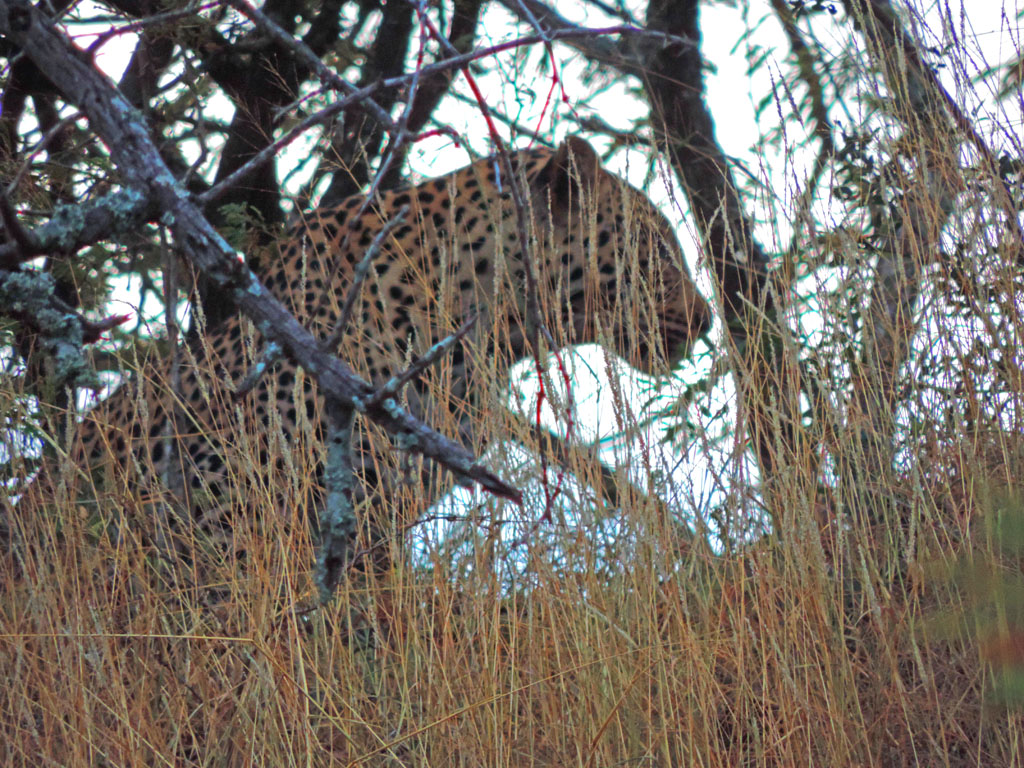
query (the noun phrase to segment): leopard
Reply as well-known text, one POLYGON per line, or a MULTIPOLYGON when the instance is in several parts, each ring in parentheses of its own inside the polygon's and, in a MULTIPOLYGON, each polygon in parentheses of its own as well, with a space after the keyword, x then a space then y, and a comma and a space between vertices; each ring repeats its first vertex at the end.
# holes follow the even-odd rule
MULTIPOLYGON (((508 372, 514 363, 533 354, 530 324, 540 322, 561 345, 601 342, 633 368, 652 375, 670 371, 712 327, 713 311, 693 280, 672 225, 646 194, 604 168, 596 151, 586 139, 570 136, 555 147, 534 147, 480 159, 448 175, 311 210, 298 217, 254 269, 264 285, 320 340, 330 336, 347 301, 352 308, 337 354, 367 380, 378 387, 474 317, 472 330, 402 392, 402 405, 431 425, 441 425, 480 455, 487 438, 481 427, 496 400, 508 402, 508 372), (360 264, 368 265, 365 281, 354 289, 360 264), (379 251, 366 258, 376 239, 379 251)), ((137 361, 121 387, 86 413, 67 452, 72 466, 87 468, 92 489, 102 488, 116 504, 139 504, 132 489, 172 486, 190 523, 207 535, 227 543, 261 498, 277 498, 290 487, 290 507, 304 507, 308 518, 323 501, 324 433, 321 401, 314 379, 283 357, 239 400, 234 391, 261 357, 264 342, 244 316, 233 316, 205 330, 200 307, 194 344, 181 344, 171 359, 137 361)), ((372 425, 362 424, 354 441, 359 492, 355 505, 369 522, 361 535, 376 542, 400 520, 410 521, 444 493, 451 483, 430 461, 413 468, 372 425), (418 470, 421 481, 412 493, 399 493, 418 470)))

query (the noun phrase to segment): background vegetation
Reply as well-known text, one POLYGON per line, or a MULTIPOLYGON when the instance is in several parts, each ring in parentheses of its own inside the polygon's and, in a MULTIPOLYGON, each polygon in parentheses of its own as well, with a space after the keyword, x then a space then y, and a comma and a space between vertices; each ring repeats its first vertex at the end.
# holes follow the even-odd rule
MULTIPOLYGON (((528 494, 524 509, 479 494, 436 505, 402 531, 389 572, 345 580, 329 605, 316 605, 311 532, 280 510, 300 506, 306 488, 251 456, 235 503, 245 562, 200 550, 185 563, 163 563, 146 533, 154 489, 125 488, 115 497, 56 499, 39 509, 15 503, 41 448, 57 454, 91 369, 76 364, 76 348, 115 379, 153 349, 167 355, 182 335, 202 344, 195 306, 209 328, 233 310, 214 284, 170 268, 177 245, 162 210, 130 209, 124 222, 103 206, 134 183, 73 93, 61 93, 17 41, 21 3, 0 2, 0 52, 5 58, 0 137, 4 245, 0 245, 4 505, 0 522, 0 751, 6 764, 109 765, 1021 765, 1024 691, 1024 525, 1021 352, 1020 11, 1008 0, 983 28, 977 6, 870 0, 741 3, 733 25, 707 25, 732 4, 690 1, 544 3, 528 0, 429 2, 164 2, 50 3, 41 8, 85 50, 82 61, 107 68, 179 182, 259 275, 263 250, 293 211, 452 167, 491 150, 491 126, 514 147, 584 134, 614 167, 644 181, 681 223, 680 236, 720 314, 714 338, 668 383, 587 374, 606 365, 603 352, 575 359, 576 429, 567 430, 565 394, 552 374, 546 437, 532 420, 537 375, 529 365, 508 399, 483 415, 492 439, 486 463, 528 494), (750 163, 725 154, 709 106, 707 51, 724 39, 747 70, 734 95, 751 93, 762 128, 750 163), (52 237, 53 225, 87 220, 74 243, 52 237), (38 305, 26 306, 28 279, 53 281, 38 305), (55 330, 39 307, 81 318, 55 330), (986 35, 1009 41, 996 60, 985 59, 986 35), (430 67, 465 52, 478 53, 464 66, 430 67)), ((312 446, 280 446, 293 459, 312 446)))

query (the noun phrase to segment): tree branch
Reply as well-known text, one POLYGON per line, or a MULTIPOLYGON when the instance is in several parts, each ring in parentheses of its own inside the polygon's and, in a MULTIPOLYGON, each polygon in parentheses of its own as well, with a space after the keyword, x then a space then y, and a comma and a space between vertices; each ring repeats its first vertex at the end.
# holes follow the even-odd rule
MULTIPOLYGON (((103 196, 94 201, 73 206, 59 205, 48 222, 29 232, 40 254, 57 251, 72 252, 82 247, 132 231, 156 213, 146 197, 133 189, 123 189, 103 196)), ((0 267, 12 269, 20 262, 21 247, 15 242, 8 242, 0 245, 0 267)))
MULTIPOLYGON (((639 77, 644 67, 644 62, 632 51, 621 43, 614 42, 603 37, 582 35, 574 36, 561 38, 571 47, 583 54, 589 59, 610 65, 622 73, 639 77)), ((543 42, 550 43, 564 33, 583 30, 584 28, 569 21, 552 8, 539 0, 497 0, 501 5, 511 13, 532 26, 539 25, 543 33, 543 42)))

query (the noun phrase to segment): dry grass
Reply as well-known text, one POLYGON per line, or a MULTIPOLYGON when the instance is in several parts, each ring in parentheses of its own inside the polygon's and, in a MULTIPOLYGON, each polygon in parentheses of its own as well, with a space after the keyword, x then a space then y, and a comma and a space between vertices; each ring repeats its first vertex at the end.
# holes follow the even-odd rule
MULTIPOLYGON (((246 499, 238 499, 236 537, 248 556, 240 563, 182 535, 187 558, 168 564, 151 543, 153 520, 138 513, 157 506, 135 489, 99 493, 98 506, 54 500, 35 509, 12 509, 13 539, 2 560, 0 751, 5 765, 696 765, 1020 765, 1022 719, 989 698, 995 669, 981 664, 978 631, 948 631, 972 610, 939 565, 967 557, 998 562, 997 542, 971 533, 992 489, 1015 479, 1002 468, 1020 463, 1024 440, 1003 433, 1000 443, 958 443, 948 449, 961 469, 926 487, 909 483, 885 490, 914 523, 912 552, 903 521, 887 529, 851 518, 834 537, 784 536, 721 558, 698 546, 678 562, 665 555, 687 547, 650 502, 634 495, 621 514, 635 541, 599 568, 561 570, 542 555, 529 561, 529 582, 510 592, 488 567, 486 547, 477 553, 477 568, 456 572, 439 556, 431 568, 399 566, 373 579, 343 584, 337 600, 322 610, 295 610, 310 603, 312 549, 307 533, 279 510, 302 512, 301 489, 249 461, 246 499), (288 488, 284 500, 259 489, 288 488)), ((594 563, 607 555, 587 538, 568 536, 561 543, 572 563, 594 563)), ((790 522, 796 530, 817 531, 813 505, 793 491, 790 522)))

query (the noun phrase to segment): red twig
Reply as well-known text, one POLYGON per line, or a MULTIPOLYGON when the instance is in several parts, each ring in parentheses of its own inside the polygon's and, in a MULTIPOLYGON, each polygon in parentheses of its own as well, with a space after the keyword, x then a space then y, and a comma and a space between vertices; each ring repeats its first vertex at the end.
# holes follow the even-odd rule
MULTIPOLYGON (((463 64, 459 68, 466 78, 487 124, 489 133, 498 148, 503 149, 503 143, 491 116, 483 96, 467 64, 463 64)), ((424 11, 421 3, 416 3, 416 10, 419 20, 433 38, 443 46, 447 41, 424 11)), ((422 65, 422 58, 417 63, 418 68, 422 65)))
POLYGON ((461 140, 458 134, 450 129, 440 128, 436 128, 418 134, 411 140, 415 143, 431 137, 444 135, 452 139, 453 144, 457 148, 461 146, 461 140))
MULTIPOLYGON (((542 125, 546 116, 555 87, 559 84, 559 77, 557 69, 553 69, 552 80, 542 110, 542 112, 533 133, 540 133, 542 125)), ((566 98, 563 89, 563 99, 566 98)), ((555 64, 553 58, 551 63, 555 64)))

